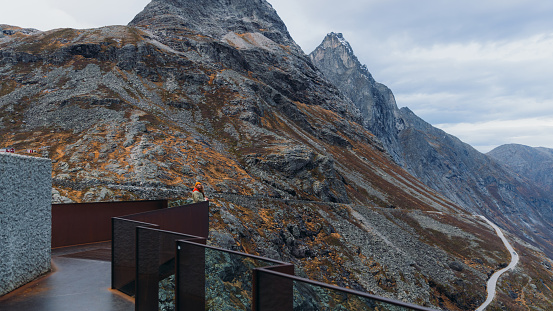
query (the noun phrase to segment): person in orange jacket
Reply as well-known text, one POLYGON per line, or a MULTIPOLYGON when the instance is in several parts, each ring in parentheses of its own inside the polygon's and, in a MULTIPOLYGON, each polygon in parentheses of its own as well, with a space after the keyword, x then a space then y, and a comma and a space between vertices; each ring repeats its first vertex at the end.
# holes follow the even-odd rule
POLYGON ((193 203, 203 202, 204 201, 208 201, 208 199, 209 198, 205 197, 203 186, 200 182, 196 182, 192 195, 193 203))

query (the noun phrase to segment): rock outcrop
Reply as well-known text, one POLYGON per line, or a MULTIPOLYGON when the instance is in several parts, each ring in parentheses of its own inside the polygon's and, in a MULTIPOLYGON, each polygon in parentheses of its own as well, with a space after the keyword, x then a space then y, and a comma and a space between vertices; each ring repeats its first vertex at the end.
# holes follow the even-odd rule
POLYGON ((540 147, 531 147, 517 144, 501 145, 486 154, 509 168, 518 174, 530 180, 534 183, 540 186, 545 190, 549 192, 553 192, 553 149, 540 147))
POLYGON ((365 65, 361 64, 355 55, 350 45, 344 38, 341 33, 329 33, 322 42, 310 55, 313 62, 323 73, 331 81, 355 104, 362 114, 364 127, 379 138, 384 147, 398 164, 403 165, 403 158, 398 137, 398 133, 405 127, 391 90, 384 85, 375 81, 365 65))

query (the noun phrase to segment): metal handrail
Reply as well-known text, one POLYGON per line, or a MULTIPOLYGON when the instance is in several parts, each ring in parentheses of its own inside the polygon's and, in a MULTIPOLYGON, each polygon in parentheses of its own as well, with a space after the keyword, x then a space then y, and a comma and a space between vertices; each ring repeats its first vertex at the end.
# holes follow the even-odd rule
POLYGON ((329 284, 316 281, 292 275, 271 270, 270 267, 264 267, 262 268, 256 268, 255 270, 285 278, 295 281, 301 282, 320 287, 353 295, 358 296, 385 303, 393 305, 407 308, 418 311, 438 311, 438 310, 420 306, 404 302, 370 294, 329 284))
MULTIPOLYGON (((291 282, 294 281, 338 292, 372 300, 378 302, 409 309, 417 311, 436 311, 436 309, 429 308, 371 294, 316 281, 300 277, 294 275, 294 265, 290 263, 259 256, 199 243, 195 242, 205 240, 206 237, 160 229, 158 224, 129 219, 134 215, 112 218, 122 220, 137 224, 136 230, 144 229, 169 234, 180 235, 184 238, 190 237, 193 240, 185 240, 177 239, 175 251, 177 254, 180 249, 179 243, 183 243, 202 248, 253 259, 266 262, 272 265, 260 268, 255 268, 251 271, 255 274, 270 274, 279 278, 283 278, 291 282)), ((254 276, 254 283, 252 297, 252 306, 257 304, 255 300, 260 298, 255 292, 260 284, 256 285, 255 284, 258 277, 254 276)), ((158 211, 141 213, 141 215, 156 215, 158 211)), ((292 297, 292 292, 286 293, 285 291, 285 295, 292 297)), ((174 280, 178 283, 179 277, 174 280)), ((179 272, 177 266, 175 272, 179 272)), ((290 299, 290 307, 292 303, 290 299)))
MULTIPOLYGON (((198 243, 188 240, 179 240, 179 242, 181 242, 209 249, 241 256, 251 258, 257 260, 273 263, 276 265, 274 266, 279 266, 286 265, 284 266, 293 265, 290 263, 276 260, 268 258, 241 252, 225 249, 217 247, 198 243)), ((268 266, 271 267, 273 266, 268 266)))

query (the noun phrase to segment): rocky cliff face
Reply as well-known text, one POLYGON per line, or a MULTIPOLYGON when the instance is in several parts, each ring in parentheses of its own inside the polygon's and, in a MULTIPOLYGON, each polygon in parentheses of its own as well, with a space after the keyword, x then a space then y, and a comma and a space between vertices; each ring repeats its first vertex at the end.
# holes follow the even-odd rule
MULTIPOLYGON (((391 160, 374 134, 367 130, 364 118, 355 104, 324 77, 289 36, 283 23, 266 1, 159 1, 154 1, 127 26, 113 26, 84 30, 66 29, 11 35, 0 42, 0 142, 17 150, 35 149, 53 161, 53 196, 56 201, 92 201, 167 198, 186 198, 196 180, 202 181, 212 202, 210 243, 296 263, 304 276, 424 305, 457 310, 472 310, 485 299, 485 282, 490 271, 500 269, 510 258, 491 228, 419 181, 391 160)), ((547 269, 549 261, 521 240, 515 246, 528 260, 515 283, 537 285, 511 288, 518 295, 526 295, 536 307, 553 301, 545 289, 553 273, 547 269)), ((517 306, 507 295, 499 300, 504 306, 517 306)))
POLYGON ((427 124, 407 109, 402 107, 402 114, 407 127, 400 135, 406 161, 411 171, 426 184, 439 191, 472 213, 482 213, 490 216, 509 227, 515 232, 522 230, 522 235, 539 244, 552 257, 550 242, 537 237, 533 234, 535 230, 552 242, 553 234, 550 228, 553 220, 552 206, 553 200, 551 193, 542 190, 534 184, 522 178, 453 136, 446 133, 427 124))
MULTIPOLYGON (((365 118, 364 125, 382 141, 386 150, 394 155, 394 159, 427 185, 441 193, 470 212, 488 215, 509 224, 514 230, 522 229, 530 235, 536 226, 549 238, 553 238, 553 232, 547 228, 553 221, 553 196, 534 187, 458 139, 428 124, 407 108, 398 109, 392 94, 388 88, 375 82, 365 66, 360 64, 350 46, 341 34, 330 33, 320 46, 310 54, 311 58, 329 80, 338 86, 355 104, 360 110, 365 118)), ((541 246, 547 250, 549 243, 541 246)))
POLYGON ((363 126, 379 138, 384 147, 398 164, 403 164, 403 159, 397 133, 404 128, 393 94, 385 85, 376 82, 366 67, 359 62, 350 45, 340 33, 329 33, 321 43, 310 55, 311 60, 324 74, 333 83, 353 102, 360 111, 364 119, 363 126))
POLYGON ((518 174, 530 180, 544 189, 549 192, 553 192, 553 149, 540 147, 536 148, 517 144, 511 144, 500 146, 487 153, 487 155, 493 158, 518 174))

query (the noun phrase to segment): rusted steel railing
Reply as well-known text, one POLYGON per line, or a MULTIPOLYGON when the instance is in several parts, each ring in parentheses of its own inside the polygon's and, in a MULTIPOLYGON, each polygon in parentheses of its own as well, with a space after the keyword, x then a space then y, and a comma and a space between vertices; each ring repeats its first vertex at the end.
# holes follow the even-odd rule
POLYGON ((54 248, 99 242, 108 241, 112 239, 111 222, 111 218, 163 209, 167 209, 167 200, 153 200, 151 201, 100 202, 89 203, 52 204, 52 236, 51 247, 54 248))
POLYGON ((184 206, 113 218, 112 261, 112 287, 135 297, 135 311, 156 311, 161 308, 160 301, 174 303, 175 310, 197 311, 227 309, 262 311, 274 311, 302 309, 389 310, 404 310, 431 311, 432 309, 302 278, 294 275, 294 266, 289 263, 206 245, 206 241, 209 231, 209 206, 208 201, 184 206))
POLYGON ((140 293, 136 300, 137 309, 146 310, 153 302, 157 303, 157 297, 150 297, 154 291, 154 286, 157 294, 157 285, 149 281, 163 276, 164 272, 158 275, 153 272, 171 266, 170 261, 174 261, 175 253, 174 245, 176 240, 190 239, 204 244, 209 232, 209 206, 208 201, 184 206, 169 208, 112 218, 112 288, 132 296, 140 293))

